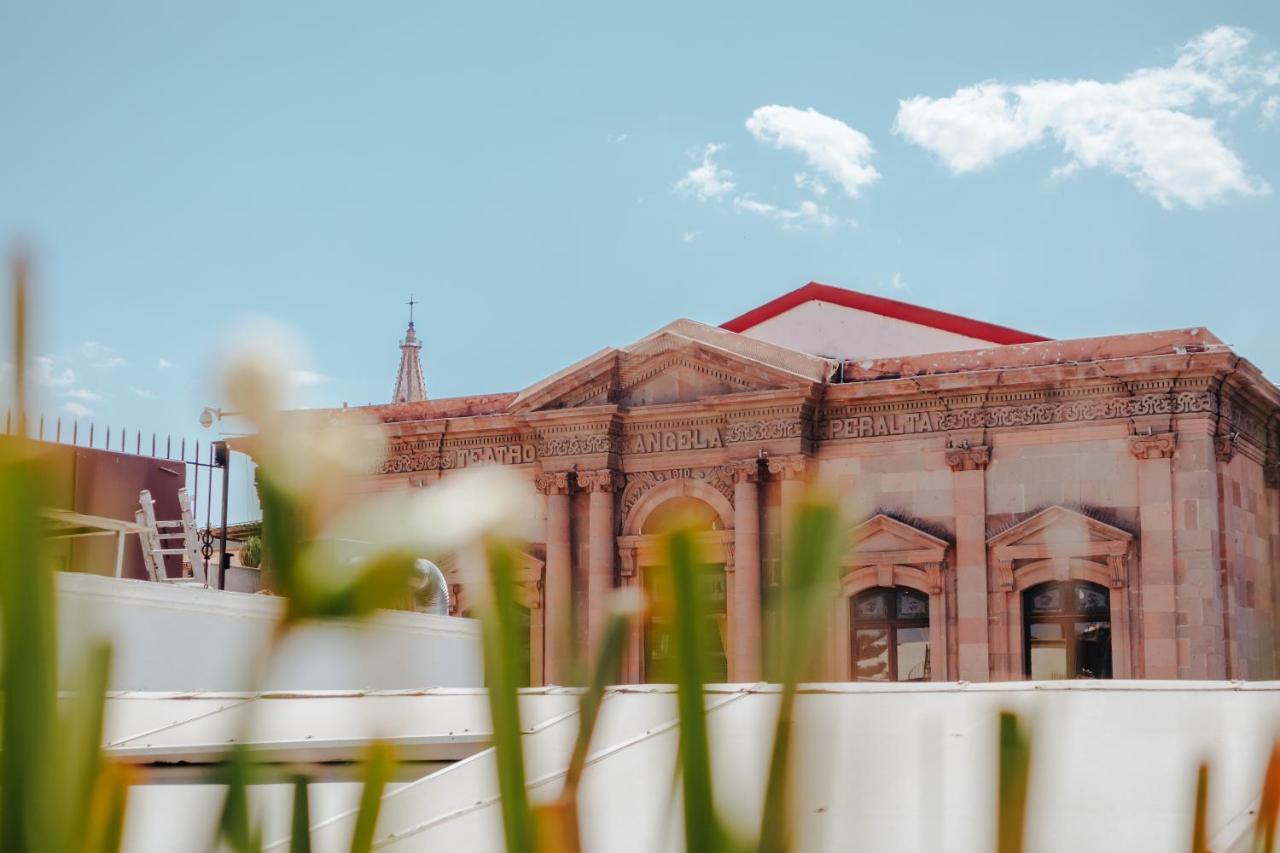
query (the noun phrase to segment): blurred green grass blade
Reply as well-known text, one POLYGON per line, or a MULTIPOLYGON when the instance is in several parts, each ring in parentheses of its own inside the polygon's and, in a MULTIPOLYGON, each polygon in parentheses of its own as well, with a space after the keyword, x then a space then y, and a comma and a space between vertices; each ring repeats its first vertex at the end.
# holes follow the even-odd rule
POLYGON ((602 632, 593 676, 586 690, 579 698, 579 727, 565 779, 565 790, 576 794, 587 758, 591 739, 595 729, 606 686, 617 681, 629 626, 629 619, 625 614, 611 613, 602 632))
POLYGON ((721 832, 714 806, 713 783, 711 776, 709 738, 705 708, 704 639, 705 606, 702 601, 700 573, 705 570, 698 558, 693 532, 683 529, 668 534, 665 541, 673 618, 672 639, 680 731, 679 742, 686 849, 690 851, 717 851, 721 845, 721 832))
POLYGON ((1278 812, 1280 812, 1280 741, 1277 741, 1271 751, 1264 778, 1254 832, 1252 853, 1271 853, 1274 849, 1278 812))
POLYGON ((526 788, 521 724, 519 712, 518 688, 521 682, 519 623, 515 598, 515 559, 510 545, 494 542, 486 550, 489 579, 489 602, 482 612, 482 634, 487 691, 494 734, 494 742, 506 846, 509 853, 527 853, 535 849, 534 827, 526 788))
POLYGON ((248 787, 252 770, 248 748, 242 743, 237 743, 229 753, 223 769, 223 775, 227 785, 227 790, 218 828, 219 836, 236 853, 261 853, 261 834, 252 824, 249 806, 248 787))
POLYGON ((91 805, 102 768, 102 732, 111 658, 111 646, 106 643, 97 643, 86 652, 75 694, 63 702, 60 724, 58 773, 62 838, 68 850, 82 850, 85 846, 91 805))
POLYGON ((311 849, 310 840, 310 828, 311 822, 309 804, 308 779, 302 775, 294 778, 294 792, 291 822, 290 853, 310 853, 311 849))
POLYGON ((263 561, 273 590, 289 599, 291 609, 298 592, 295 583, 295 572, 300 550, 309 537, 305 518, 300 509, 285 491, 276 487, 269 474, 260 468, 257 475, 258 491, 263 517, 270 522, 263 525, 262 534, 263 561))
POLYGON ((390 746, 384 743, 374 743, 364 764, 361 798, 350 848, 351 853, 368 853, 372 848, 377 821, 385 789, 392 776, 396 763, 394 753, 390 746))
MULTIPOLYGON (((58 797, 54 775, 57 762, 54 739, 56 720, 56 654, 54 580, 51 570, 41 559, 40 539, 43 525, 37 509, 43 504, 41 469, 34 444, 21 437, 0 439, 0 664, 3 668, 3 718, 0 729, 0 849, 12 853, 47 850, 60 816, 55 814, 58 797)), ((26 332, 26 265, 20 258, 14 263, 13 316, 14 411, 20 430, 25 422, 26 332)))
POLYGON ((1207 763, 1201 762, 1198 768, 1194 819, 1191 848, 1191 853, 1210 853, 1207 834, 1208 830, 1207 811, 1209 776, 1209 769, 1207 763))
POLYGON ((778 672, 783 686, 775 730, 760 831, 759 850, 765 853, 780 853, 790 847, 792 814, 789 806, 795 701, 798 683, 817 655, 824 636, 826 620, 845 544, 839 512, 835 502, 810 492, 796 509, 784 576, 782 635, 782 649, 778 659, 778 672))
POLYGON ((997 833, 998 853, 1019 853, 1023 850, 1030 763, 1030 738, 1021 725, 1017 716, 1010 712, 1001 712, 999 719, 998 792, 997 833))
POLYGON ((122 847, 128 793, 133 777, 131 768, 116 762, 107 762, 102 767, 89 809, 85 841, 82 847, 69 849, 83 850, 87 853, 119 853, 122 847))

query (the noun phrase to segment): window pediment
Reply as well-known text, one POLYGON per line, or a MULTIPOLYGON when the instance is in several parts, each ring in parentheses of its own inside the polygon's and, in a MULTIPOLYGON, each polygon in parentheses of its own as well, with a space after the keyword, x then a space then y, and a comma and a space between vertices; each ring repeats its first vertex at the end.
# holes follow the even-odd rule
POLYGON ((882 513, 879 513, 853 528, 849 535, 850 548, 844 562, 849 567, 890 565, 911 565, 942 564, 949 542, 882 513))
POLYGON ((1126 559, 1134 540, 1134 534, 1074 510, 1061 506, 1050 506, 988 539, 988 549, 999 573, 1001 586, 1005 589, 1015 589, 1015 572, 1020 568, 1053 564, 1064 578, 1078 575, 1082 569, 1095 572, 1097 580, 1105 579, 1111 588, 1126 584, 1126 559))

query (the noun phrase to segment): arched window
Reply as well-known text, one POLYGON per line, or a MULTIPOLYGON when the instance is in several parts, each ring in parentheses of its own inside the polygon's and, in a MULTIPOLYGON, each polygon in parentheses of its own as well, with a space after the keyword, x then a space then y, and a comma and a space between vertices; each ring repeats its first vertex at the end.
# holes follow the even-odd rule
POLYGON ((1109 590, 1101 585, 1085 581, 1074 580, 1039 584, 1023 592, 1023 611, 1025 615, 1025 675, 1034 680, 1077 678, 1112 678, 1112 653, 1109 590))
POLYGON ((927 595, 904 587, 876 587, 850 598, 851 645, 852 679, 857 680, 884 681, 927 681, 930 677, 929 616, 929 599, 927 595))

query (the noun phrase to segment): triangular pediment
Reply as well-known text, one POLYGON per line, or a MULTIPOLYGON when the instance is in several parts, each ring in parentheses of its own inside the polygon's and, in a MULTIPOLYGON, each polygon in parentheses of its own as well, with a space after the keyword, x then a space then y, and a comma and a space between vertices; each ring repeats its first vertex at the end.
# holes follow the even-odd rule
POLYGON ((687 321, 678 321, 628 347, 606 349, 524 390, 513 403, 512 411, 536 411, 608 404, 617 404, 630 407, 690 402, 709 397, 740 393, 801 387, 825 380, 833 366, 826 361, 754 341, 747 341, 731 333, 687 321))
POLYGON ((1061 550, 1063 554, 1093 552, 1104 550, 1121 550, 1132 541, 1134 534, 1064 506, 1051 506, 991 537, 987 542, 991 548, 1007 549, 1015 547, 1048 551, 1061 550))
POLYGON ((849 533, 850 551, 850 562, 858 564, 894 563, 904 565, 942 562, 949 543, 945 540, 884 514, 880 513, 853 528, 849 533))

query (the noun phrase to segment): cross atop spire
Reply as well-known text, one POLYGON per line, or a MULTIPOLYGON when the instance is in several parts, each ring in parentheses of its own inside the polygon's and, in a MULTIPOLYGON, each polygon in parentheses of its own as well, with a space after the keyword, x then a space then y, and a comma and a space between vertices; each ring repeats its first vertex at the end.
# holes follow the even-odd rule
POLYGON ((401 343, 401 359, 392 398, 392 403, 399 403, 423 401, 427 399, 425 384, 420 355, 421 345, 418 341, 414 324, 413 308, 418 302, 411 294, 408 304, 410 311, 408 327, 404 338, 401 343))

